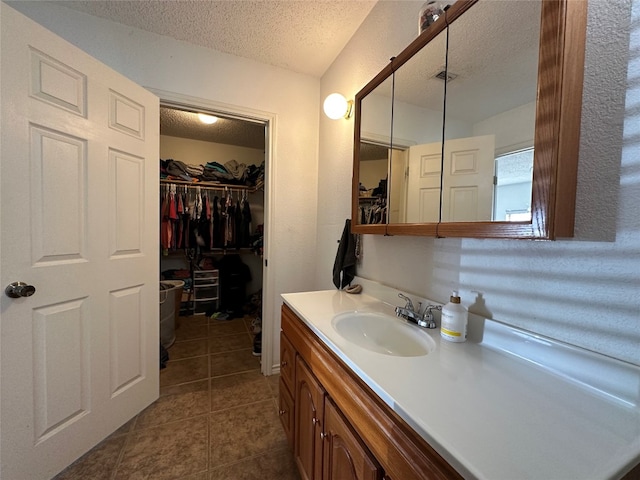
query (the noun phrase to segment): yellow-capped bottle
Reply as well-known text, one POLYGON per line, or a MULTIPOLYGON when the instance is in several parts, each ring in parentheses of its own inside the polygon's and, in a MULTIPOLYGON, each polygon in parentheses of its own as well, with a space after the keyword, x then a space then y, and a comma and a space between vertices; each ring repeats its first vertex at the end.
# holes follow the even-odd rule
POLYGON ((456 342, 465 342, 467 337, 467 331, 468 313, 467 308, 460 303, 460 298, 457 291, 453 291, 449 302, 442 307, 441 324, 441 337, 447 341, 456 342))

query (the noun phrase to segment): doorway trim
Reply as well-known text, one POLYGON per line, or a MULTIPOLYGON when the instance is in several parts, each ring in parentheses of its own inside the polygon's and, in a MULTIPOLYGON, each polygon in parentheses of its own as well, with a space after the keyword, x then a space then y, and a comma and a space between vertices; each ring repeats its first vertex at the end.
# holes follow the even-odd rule
POLYGON ((271 245, 274 197, 274 188, 271 188, 273 179, 276 179, 275 143, 277 124, 277 114, 224 103, 202 98, 157 89, 149 87, 145 87, 159 98, 162 106, 202 109, 227 114, 244 120, 265 123, 265 176, 264 187, 265 191, 264 200, 264 234, 262 268, 263 272, 262 299, 262 338, 261 371, 263 375, 268 376, 274 373, 274 354, 273 349, 275 320, 272 316, 274 311, 274 295, 273 291, 275 283, 274 265, 268 264, 271 245))

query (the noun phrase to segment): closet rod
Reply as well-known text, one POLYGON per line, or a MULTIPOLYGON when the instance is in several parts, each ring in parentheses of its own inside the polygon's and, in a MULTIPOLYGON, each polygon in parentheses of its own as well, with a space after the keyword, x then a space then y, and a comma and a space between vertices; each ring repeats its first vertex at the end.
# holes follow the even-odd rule
POLYGON ((256 192, 260 187, 260 183, 254 187, 250 187, 245 185, 223 184, 218 184, 194 182, 183 181, 175 180, 161 179, 160 182, 161 185, 168 185, 172 184, 176 185, 185 186, 191 188, 199 188, 205 190, 224 190, 225 188, 231 190, 246 190, 251 193, 256 192))

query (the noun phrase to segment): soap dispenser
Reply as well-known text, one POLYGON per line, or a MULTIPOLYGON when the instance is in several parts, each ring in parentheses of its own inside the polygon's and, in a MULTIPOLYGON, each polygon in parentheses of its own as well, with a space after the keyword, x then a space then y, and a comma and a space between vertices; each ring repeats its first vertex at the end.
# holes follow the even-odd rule
POLYGON ((468 310, 460 302, 460 298, 457 291, 453 291, 450 297, 450 301, 442 307, 441 322, 441 337, 447 341, 456 342, 466 342, 467 334, 468 310))

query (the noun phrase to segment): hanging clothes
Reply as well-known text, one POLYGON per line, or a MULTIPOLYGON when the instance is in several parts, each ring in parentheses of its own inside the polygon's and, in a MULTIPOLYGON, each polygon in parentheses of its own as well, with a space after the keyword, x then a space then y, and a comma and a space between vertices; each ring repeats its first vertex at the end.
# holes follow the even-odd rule
POLYGON ((220 209, 219 200, 220 200, 218 196, 214 196, 213 204, 212 217, 213 234, 212 235, 212 243, 214 248, 221 248, 223 244, 222 239, 222 230, 220 209))
POLYGON ((242 205, 242 211, 241 234, 241 240, 240 247, 249 247, 251 243, 251 223, 252 219, 250 205, 246 198, 243 198, 242 205))
POLYGON ((169 198, 168 191, 164 193, 161 209, 161 230, 160 234, 161 244, 163 251, 163 255, 168 255, 169 250, 171 245, 171 227, 169 215, 169 198))
POLYGON ((171 184, 161 189, 161 228, 160 237, 163 254, 168 255, 169 251, 193 249, 200 251, 210 251, 214 249, 237 249, 250 247, 252 242, 251 233, 252 213, 245 193, 236 192, 235 197, 231 191, 225 187, 220 196, 212 196, 212 189, 198 186, 177 186, 181 190, 176 192, 176 185, 171 184))

